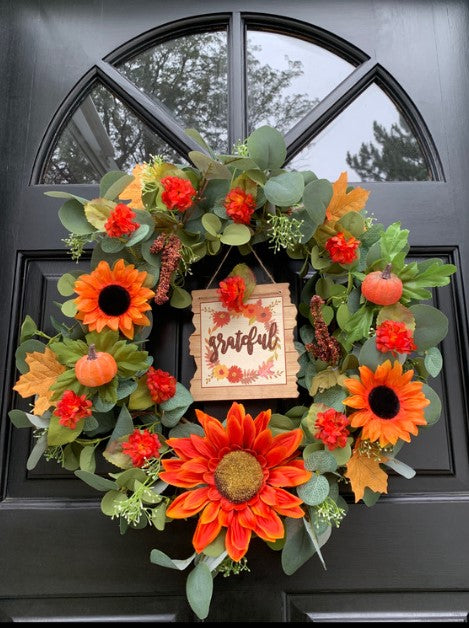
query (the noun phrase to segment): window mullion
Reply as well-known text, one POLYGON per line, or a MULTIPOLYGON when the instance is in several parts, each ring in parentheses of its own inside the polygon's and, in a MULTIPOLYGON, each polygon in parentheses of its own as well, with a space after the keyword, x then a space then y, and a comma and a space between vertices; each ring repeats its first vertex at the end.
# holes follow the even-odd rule
POLYGON ((228 63, 229 83, 228 87, 229 91, 228 107, 229 115, 229 135, 228 142, 230 150, 234 143, 245 138, 247 130, 246 115, 246 80, 245 57, 245 30, 244 23, 239 12, 233 13, 229 24, 228 35, 228 63))

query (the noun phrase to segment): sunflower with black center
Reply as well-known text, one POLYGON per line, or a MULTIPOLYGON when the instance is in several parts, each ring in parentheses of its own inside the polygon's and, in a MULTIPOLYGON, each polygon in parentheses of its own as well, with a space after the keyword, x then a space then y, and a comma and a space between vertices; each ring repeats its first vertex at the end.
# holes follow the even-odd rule
POLYGON ((379 365, 374 372, 366 366, 359 367, 360 379, 350 378, 344 381, 344 385, 352 395, 346 398, 343 403, 356 410, 349 416, 351 426, 357 428, 362 427, 362 439, 368 440, 372 442, 379 441, 380 446, 395 445, 399 438, 409 443, 411 434, 415 436, 418 432, 418 426, 427 425, 423 409, 431 403, 422 392, 422 382, 412 381, 414 370, 403 372, 401 364, 396 360, 392 366, 390 360, 386 360, 383 364, 379 365))
POLYGON ((106 327, 114 331, 120 330, 123 335, 130 339, 134 338, 134 325, 141 326, 147 326, 152 323, 144 313, 152 308, 148 301, 155 295, 152 290, 144 286, 147 276, 146 271, 140 271, 131 264, 125 264, 124 259, 118 259, 112 269, 106 261, 102 260, 90 274, 81 275, 74 284, 74 289, 78 296, 74 301, 77 307, 76 318, 88 326, 89 330, 100 332, 106 327))

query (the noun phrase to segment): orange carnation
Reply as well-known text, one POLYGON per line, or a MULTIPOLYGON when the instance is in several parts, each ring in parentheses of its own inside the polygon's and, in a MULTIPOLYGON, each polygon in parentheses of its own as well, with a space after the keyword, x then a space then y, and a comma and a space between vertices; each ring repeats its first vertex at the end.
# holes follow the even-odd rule
POLYGON ((241 312, 244 306, 243 304, 246 288, 245 280, 241 277, 236 275, 236 276, 226 278, 225 280, 219 282, 219 287, 218 292, 222 304, 229 310, 237 312, 241 312))
POLYGON ((196 191, 192 184, 189 180, 180 177, 172 176, 167 176, 160 180, 164 190, 161 196, 163 202, 167 207, 169 209, 176 209, 182 212, 185 211, 192 206, 196 191))
POLYGON ((159 457, 159 450, 161 445, 157 435, 153 434, 146 430, 135 429, 134 431, 122 445, 122 452, 130 457, 134 467, 141 467, 151 458, 159 457))
POLYGON ((246 192, 240 187, 236 187, 231 190, 230 191, 225 198, 224 205, 227 214, 235 223, 248 224, 250 223, 251 218, 256 206, 256 202, 254 198, 251 194, 246 192))
POLYGON ((389 320, 385 320, 376 328, 376 348, 383 353, 390 352, 394 355, 397 353, 410 353, 417 349, 413 339, 412 333, 407 327, 404 322, 389 320))
POLYGON ((357 250, 361 242, 352 236, 347 240, 341 231, 337 235, 332 237, 327 240, 325 247, 329 254, 332 261, 341 264, 351 264, 357 257, 357 250))
POLYGON ((132 222, 136 215, 127 205, 121 203, 116 205, 105 224, 104 227, 108 236, 115 238, 120 237, 124 235, 128 235, 138 229, 139 225, 138 223, 132 222))
POLYGON ((73 390, 66 390, 63 394, 54 412, 54 415, 58 416, 60 425, 62 425, 71 429, 75 429, 78 421, 91 415, 91 410, 92 402, 86 399, 86 395, 79 396, 73 390))
POLYGON ((160 369, 155 369, 151 366, 147 372, 146 381, 147 386, 153 401, 157 404, 163 403, 173 397, 176 391, 176 378, 169 373, 160 369))

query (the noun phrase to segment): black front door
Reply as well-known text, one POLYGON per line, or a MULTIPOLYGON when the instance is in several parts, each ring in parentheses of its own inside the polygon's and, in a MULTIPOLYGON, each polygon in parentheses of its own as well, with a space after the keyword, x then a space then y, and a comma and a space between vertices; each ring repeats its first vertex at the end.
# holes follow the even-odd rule
MULTIPOLYGON (((28 312, 45 328, 54 309, 57 278, 74 266, 61 240, 67 236, 57 220, 57 203, 43 194, 56 186, 92 199, 100 176, 112 168, 126 170, 153 154, 185 156, 193 143, 183 130, 195 126, 222 153, 258 125, 271 124, 286 134, 291 167, 308 168, 333 181, 345 170, 349 179, 372 191, 368 207, 385 225, 399 220, 411 233, 411 255, 417 258, 436 256, 459 267, 450 286, 436 290, 434 300, 450 320, 450 331, 442 345, 445 367, 435 384, 443 403, 441 422, 405 449, 401 458, 418 470, 412 482, 393 476, 389 493, 372 508, 350 504, 349 514, 323 550, 327 572, 314 557, 291 577, 283 575, 278 555, 259 543, 252 544, 249 573, 217 579, 209 621, 243 621, 466 620, 469 609, 469 466, 467 411, 467 334, 464 277, 469 270, 467 147, 469 143, 468 7, 466 2, 339 1, 283 3, 278 1, 162 2, 85 1, 77 3, 19 1, 2 5, 3 36, 0 129, 2 191, 0 344, 4 358, 1 439, 2 500, 0 504, 0 610, 6 619, 195 621, 184 593, 185 574, 150 565, 149 552, 155 546, 181 558, 190 554, 190 536, 184 532, 184 522, 173 522, 172 532, 156 543, 153 528, 120 536, 118 526, 100 513, 96 494, 52 461, 27 472, 26 463, 32 444, 28 431, 12 429, 6 412, 20 403, 10 391, 15 380, 14 357, 20 322, 28 312)), ((157 348, 161 363, 187 385, 195 368, 187 352, 190 316, 163 319, 157 348)))

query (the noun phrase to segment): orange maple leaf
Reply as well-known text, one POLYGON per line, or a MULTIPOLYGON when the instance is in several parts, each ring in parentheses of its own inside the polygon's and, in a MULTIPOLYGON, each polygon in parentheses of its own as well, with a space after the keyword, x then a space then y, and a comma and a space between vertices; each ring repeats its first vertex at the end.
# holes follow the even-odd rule
POLYGON ((142 198, 142 177, 145 164, 136 164, 132 171, 132 175, 136 178, 119 194, 119 200, 129 200, 128 205, 133 209, 144 209, 142 198))
POLYGON ((384 472, 378 464, 385 461, 384 457, 379 460, 360 454, 359 448, 355 448, 352 456, 347 464, 346 472, 343 474, 350 479, 352 489, 355 496, 355 503, 362 499, 366 488, 367 487, 376 492, 383 493, 387 493, 387 485, 388 475, 384 472))
POLYGON ((37 395, 33 411, 33 414, 40 416, 46 412, 52 404, 51 399, 53 393, 50 389, 51 385, 55 382, 58 376, 66 370, 64 366, 58 362, 56 354, 46 346, 44 353, 37 352, 27 353, 25 360, 29 367, 29 371, 21 376, 13 388, 16 391, 24 398, 26 398, 32 395, 37 395))
POLYGON ((359 211, 365 207, 370 192, 360 187, 356 187, 347 193, 348 177, 347 172, 342 172, 338 179, 332 184, 333 190, 333 194, 326 210, 326 219, 332 226, 336 222, 343 216, 352 211, 359 211))

